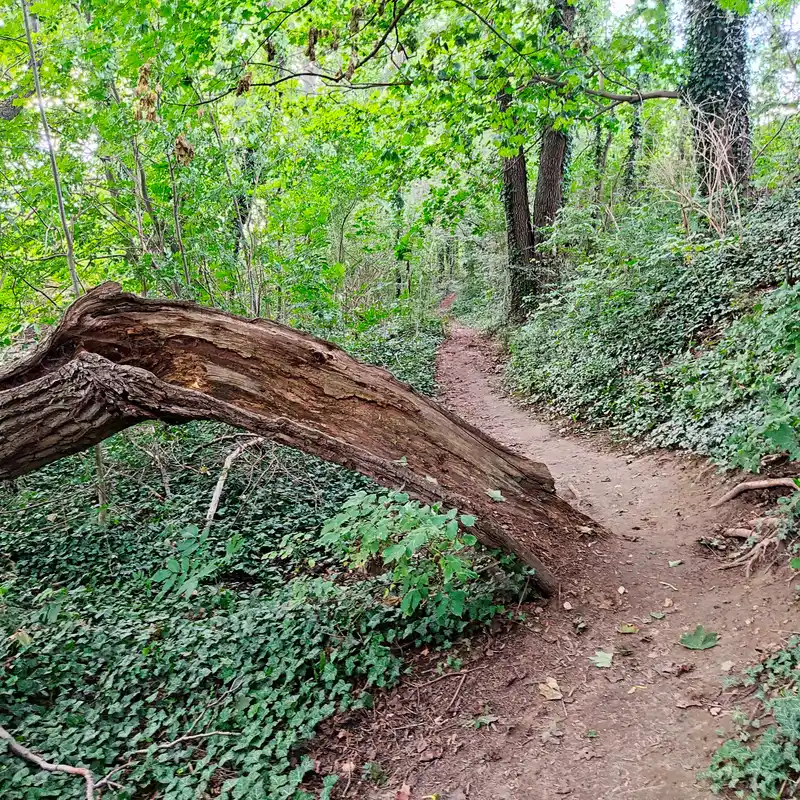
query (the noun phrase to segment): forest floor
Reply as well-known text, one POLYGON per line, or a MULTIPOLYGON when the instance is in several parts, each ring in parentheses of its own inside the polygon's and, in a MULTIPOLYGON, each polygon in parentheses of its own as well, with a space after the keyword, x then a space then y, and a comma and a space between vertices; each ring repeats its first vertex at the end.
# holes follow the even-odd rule
POLYGON ((710 797, 709 787, 696 777, 732 726, 731 714, 737 707, 748 712, 755 701, 744 688, 726 688, 726 680, 775 649, 800 627, 800 615, 786 568, 760 568, 748 580, 740 569, 718 570, 720 556, 696 542, 753 515, 753 501, 772 506, 775 497, 742 497, 714 510, 710 504, 728 487, 699 460, 666 453, 633 455, 611 445, 604 436, 583 434, 539 420, 504 395, 501 385, 501 359, 494 345, 476 332, 454 323, 440 353, 439 376, 442 402, 487 433, 551 468, 559 493, 611 531, 613 536, 588 543, 590 558, 581 558, 557 597, 544 604, 523 604, 527 622, 497 629, 460 654, 455 671, 441 678, 441 653, 423 657, 411 679, 378 700, 370 717, 338 729, 341 759, 357 752, 360 759, 375 758, 389 777, 388 787, 378 790, 361 783, 348 788, 347 796, 412 800, 438 794, 444 800, 623 800, 691 800, 710 797), (695 651, 682 648, 677 639, 700 624, 721 635, 716 648, 695 651), (614 653, 611 668, 601 670, 588 660, 599 650, 614 653), (562 699, 546 700, 538 687, 549 679, 556 680, 562 699), (634 625, 639 632, 622 635, 619 625, 634 625))

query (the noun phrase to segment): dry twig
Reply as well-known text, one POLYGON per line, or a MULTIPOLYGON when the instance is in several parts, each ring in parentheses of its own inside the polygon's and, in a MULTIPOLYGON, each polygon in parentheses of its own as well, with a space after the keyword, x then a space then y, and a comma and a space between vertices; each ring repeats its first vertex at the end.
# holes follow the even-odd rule
POLYGON ((14 738, 6 729, 0 726, 0 738, 8 742, 8 747, 11 753, 33 764, 44 771, 51 772, 57 772, 80 776, 86 781, 86 800, 94 800, 95 781, 93 773, 89 769, 76 767, 68 765, 48 762, 19 743, 14 738))

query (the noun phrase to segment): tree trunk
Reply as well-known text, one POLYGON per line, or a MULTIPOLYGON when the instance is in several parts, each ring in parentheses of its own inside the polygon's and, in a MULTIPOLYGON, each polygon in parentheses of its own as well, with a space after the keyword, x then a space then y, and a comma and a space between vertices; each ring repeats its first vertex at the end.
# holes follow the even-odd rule
POLYGON ((537 233, 541 229, 552 225, 563 203, 563 189, 568 143, 568 136, 565 132, 548 126, 543 133, 534 203, 534 228, 537 233))
MULTIPOLYGON (((569 141, 567 132, 557 129, 548 122, 543 131, 540 152, 536 191, 534 199, 533 221, 534 235, 538 237, 539 229, 552 225, 563 203, 563 193, 569 141)), ((550 30, 555 37, 572 30, 576 11, 576 7, 565 0, 555 0, 550 22, 550 30)))
POLYGON ((626 155, 623 179, 623 192, 626 197, 630 197, 638 188, 638 184, 637 165, 641 148, 642 138, 642 122, 641 118, 642 104, 638 103, 634 105, 630 136, 630 142, 626 155))
POLYGON ((361 364, 330 343, 267 320, 248 320, 188 302, 145 299, 120 292, 118 284, 105 284, 84 295, 69 308, 57 329, 29 354, 0 373, 0 479, 11 478, 88 447, 121 430, 144 420, 160 419, 175 423, 201 419, 227 423, 364 473, 386 486, 401 487, 425 502, 441 502, 477 516, 477 532, 482 543, 512 551, 536 569, 535 581, 544 592, 552 592, 557 582, 541 558, 552 564, 570 558, 568 542, 589 520, 557 496, 548 469, 513 452, 378 368, 361 364))
POLYGON ((507 316, 512 323, 522 323, 526 317, 525 300, 537 292, 538 284, 532 262, 535 254, 533 229, 531 223, 528 189, 527 167, 524 149, 520 147, 517 155, 503 160, 503 192, 502 196, 506 222, 509 275, 509 286, 507 316))
POLYGON ((749 89, 747 55, 747 19, 735 12, 722 9, 716 0, 690 0, 688 7, 687 48, 689 67, 686 94, 692 113, 694 145, 701 191, 708 196, 727 187, 746 183, 751 169, 751 142, 749 118, 749 89))

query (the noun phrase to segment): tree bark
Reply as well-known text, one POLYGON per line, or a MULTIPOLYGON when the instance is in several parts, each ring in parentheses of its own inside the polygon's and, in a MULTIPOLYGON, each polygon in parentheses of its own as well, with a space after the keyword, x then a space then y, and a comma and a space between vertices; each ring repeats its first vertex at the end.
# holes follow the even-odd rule
POLYGON ((534 203, 534 228, 537 232, 541 229, 552 225, 563 203, 563 188, 569 135, 548 125, 543 134, 534 203))
POLYGON ((29 354, 0 373, 0 480, 21 475, 62 457, 86 449, 114 433, 145 420, 160 419, 175 423, 204 419, 226 423, 364 473, 386 486, 401 486, 425 503, 441 502, 477 516, 476 533, 484 544, 512 551, 536 569, 535 582, 543 592, 552 592, 558 584, 544 562, 559 563, 571 535, 586 533, 589 520, 557 496, 548 469, 513 452, 378 368, 359 363, 332 344, 268 320, 248 320, 188 302, 145 299, 120 292, 118 284, 104 284, 75 301, 52 334, 29 354), (504 496, 501 502, 488 496, 496 489, 504 496))
MULTIPOLYGON (((502 158, 502 199, 506 224, 508 271, 508 293, 506 315, 509 323, 522 323, 527 318, 525 299, 537 293, 538 285, 534 268, 535 246, 529 200, 527 165, 524 148, 520 146, 516 155, 502 158)), ((501 91, 497 98, 501 111, 506 112, 511 104, 511 95, 506 91, 501 91)))
MULTIPOLYGON (((544 127, 541 144, 533 216, 534 235, 538 237, 539 230, 552 225, 563 203, 563 193, 569 141, 568 133, 554 127, 549 121, 544 127)), ((554 37, 571 32, 577 8, 566 0, 555 0, 550 22, 550 30, 554 37)))

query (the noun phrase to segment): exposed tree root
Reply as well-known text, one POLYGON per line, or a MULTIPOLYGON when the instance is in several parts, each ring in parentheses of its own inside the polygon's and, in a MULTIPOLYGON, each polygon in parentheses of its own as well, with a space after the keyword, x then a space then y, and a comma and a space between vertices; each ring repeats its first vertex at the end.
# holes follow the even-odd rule
POLYGON ((761 561, 766 559, 767 552, 772 548, 776 548, 780 546, 780 541, 774 533, 757 542, 752 548, 732 561, 719 567, 718 570, 725 570, 744 566, 745 570, 745 577, 749 578, 754 567, 761 561))
POLYGON ((745 491, 756 490, 780 487, 786 487, 797 491, 798 487, 794 478, 786 477, 780 478, 767 479, 752 481, 747 481, 739 484, 714 503, 712 504, 712 508, 716 508, 733 499, 745 491))

